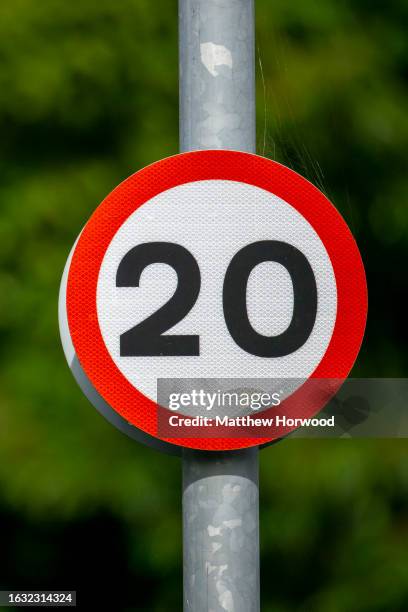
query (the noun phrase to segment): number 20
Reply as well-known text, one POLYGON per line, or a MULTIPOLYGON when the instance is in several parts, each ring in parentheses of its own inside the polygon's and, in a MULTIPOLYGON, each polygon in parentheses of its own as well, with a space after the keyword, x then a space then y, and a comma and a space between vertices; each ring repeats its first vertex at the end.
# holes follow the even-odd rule
MULTIPOLYGON (((313 330, 317 313, 317 288, 314 273, 306 257, 295 247, 279 240, 256 242, 246 246, 236 253, 227 269, 223 286, 223 306, 225 321, 232 338, 240 348, 249 353, 260 357, 275 358, 289 355, 304 345, 313 330), (252 326, 248 317, 246 293, 250 274, 257 265, 264 262, 277 262, 286 268, 292 280, 294 301, 292 319, 286 331, 274 336, 266 336, 258 333, 252 326)), ((169 264, 176 272, 178 279, 177 288, 170 300, 142 322, 120 335, 120 356, 199 356, 199 335, 164 335, 164 333, 183 319, 193 307, 198 297, 201 284, 200 270, 197 261, 187 249, 180 245, 167 242, 151 242, 141 244, 131 249, 122 259, 117 270, 116 287, 138 287, 142 271, 148 266, 157 263, 169 264)))

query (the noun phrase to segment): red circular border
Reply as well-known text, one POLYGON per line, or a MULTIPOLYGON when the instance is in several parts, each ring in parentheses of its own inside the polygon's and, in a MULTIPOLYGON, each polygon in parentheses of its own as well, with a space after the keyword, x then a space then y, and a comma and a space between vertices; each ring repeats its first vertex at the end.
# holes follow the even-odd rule
MULTIPOLYGON (((111 407, 132 425, 157 438, 158 412, 163 409, 136 389, 122 374, 110 356, 102 337, 97 317, 96 291, 100 267, 106 251, 113 237, 130 214, 156 195, 169 189, 190 182, 204 180, 227 180, 247 183, 273 193, 294 207, 310 224, 320 237, 330 257, 337 285, 337 317, 331 340, 325 354, 310 379, 330 379, 329 392, 317 402, 307 382, 302 387, 302 402, 297 401, 300 389, 273 411, 274 415, 293 417, 312 417, 318 412, 347 376, 358 354, 364 334, 367 310, 367 290, 364 269, 357 245, 344 220, 327 198, 312 184, 295 172, 271 160, 248 153, 210 150, 186 153, 161 160, 132 175, 109 194, 93 214, 82 232, 72 257, 67 284, 67 317, 72 341, 80 363, 93 385, 111 407)), ((265 438, 254 437, 186 438, 164 438, 166 442, 186 447, 207 450, 229 450, 260 445, 274 440, 296 428, 276 428, 265 438)))

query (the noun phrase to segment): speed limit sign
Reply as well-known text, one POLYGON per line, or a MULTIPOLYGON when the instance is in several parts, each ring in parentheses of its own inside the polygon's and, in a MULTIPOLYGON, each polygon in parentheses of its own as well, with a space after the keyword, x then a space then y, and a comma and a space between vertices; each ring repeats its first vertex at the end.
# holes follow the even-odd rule
MULTIPOLYGON (((178 155, 158 162, 134 174, 115 189, 95 211, 81 233, 68 260, 61 288, 60 317, 64 348, 82 388, 102 412, 131 435, 135 432, 164 446, 174 445, 211 450, 225 450, 260 445, 260 438, 249 435, 202 435, 194 437, 164 434, 158 423, 171 412, 157 402, 158 379, 256 379, 345 380, 357 356, 364 333, 367 309, 367 294, 364 270, 356 243, 340 214, 317 188, 293 171, 273 161, 255 155, 229 151, 202 151, 178 155)), ((304 393, 302 401, 302 415, 314 416, 323 406, 304 393)), ((291 417, 296 411, 295 404, 287 397, 278 408, 269 408, 291 417)), ((281 437, 278 429, 272 427, 270 435, 263 434, 262 443, 281 437)))

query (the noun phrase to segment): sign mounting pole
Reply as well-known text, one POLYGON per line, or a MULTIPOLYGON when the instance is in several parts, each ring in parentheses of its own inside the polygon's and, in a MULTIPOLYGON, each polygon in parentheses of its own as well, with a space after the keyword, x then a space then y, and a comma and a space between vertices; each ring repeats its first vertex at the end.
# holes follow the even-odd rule
MULTIPOLYGON (((206 452, 183 449, 183 500, 184 612, 232 611, 237 612, 258 612, 260 608, 259 579, 259 519, 258 448, 225 452, 206 452)), ((256 145, 255 112, 255 51, 254 0, 179 0, 180 100, 180 146, 182 152, 204 149, 228 149, 254 153, 256 145)))

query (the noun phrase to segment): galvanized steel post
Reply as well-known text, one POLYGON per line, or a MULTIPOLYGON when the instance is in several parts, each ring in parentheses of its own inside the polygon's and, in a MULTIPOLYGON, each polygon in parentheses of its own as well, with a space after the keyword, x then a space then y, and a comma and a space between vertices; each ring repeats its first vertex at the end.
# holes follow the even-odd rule
MULTIPOLYGON (((183 533, 184 555, 184 612, 259 612, 259 525, 258 448, 239 451, 224 452, 206 452, 183 450, 183 533)), ((254 0, 179 0, 180 80, 180 146, 182 151, 205 149, 228 149, 255 152, 255 67, 254 0)))

